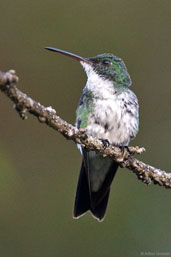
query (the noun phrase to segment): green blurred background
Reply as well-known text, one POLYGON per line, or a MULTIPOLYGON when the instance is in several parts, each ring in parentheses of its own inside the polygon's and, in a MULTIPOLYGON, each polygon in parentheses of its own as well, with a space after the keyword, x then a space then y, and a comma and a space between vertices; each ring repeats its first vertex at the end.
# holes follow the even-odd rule
MULTIPOLYGON (((106 52, 111 52, 120 57, 125 61, 133 82, 132 89, 138 96, 140 105, 140 131, 135 140, 131 144, 145 147, 148 151, 140 157, 143 161, 162 169, 170 171, 171 133, 171 86, 170 82, 171 66, 171 56, 170 52, 171 40, 171 0, 73 0, 55 0, 34 1, 18 0, 13 1, 7 0, 0 3, 0 38, 1 70, 15 69, 20 78, 18 87, 34 99, 47 106, 53 106, 61 117, 74 125, 76 106, 87 78, 78 62, 63 56, 43 50, 43 46, 51 46, 67 50, 86 57, 106 52)), ((26 121, 22 121, 14 110, 12 104, 4 95, 0 94, 0 249, 0 257, 48 257, 52 256, 67 257, 84 257, 141 256, 152 253, 163 253, 171 255, 171 191, 158 186, 147 186, 140 182, 133 173, 125 169, 120 169, 113 182, 108 209, 104 222, 99 223, 88 214, 78 220, 72 220, 72 211, 81 159, 80 153, 75 145, 51 129, 39 123, 34 117, 30 116, 26 121)))

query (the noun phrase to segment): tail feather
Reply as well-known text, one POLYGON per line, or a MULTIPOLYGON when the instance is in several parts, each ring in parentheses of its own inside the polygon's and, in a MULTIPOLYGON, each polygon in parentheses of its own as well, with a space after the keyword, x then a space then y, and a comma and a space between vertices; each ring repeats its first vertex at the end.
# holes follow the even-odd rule
POLYGON ((73 217, 76 218, 80 216, 84 213, 86 213, 89 209, 90 211, 90 199, 89 188, 88 183, 87 176, 83 160, 82 162, 79 179, 78 182, 76 195, 75 200, 74 210, 73 217))
POLYGON ((98 192, 91 192, 91 189, 89 185, 88 176, 85 165, 84 161, 82 161, 82 164, 79 177, 76 195, 74 209, 73 218, 78 218, 84 214, 89 210, 95 218, 96 218, 100 221, 102 221, 105 215, 106 210, 109 196, 110 192, 110 186, 111 184, 118 167, 118 165, 116 162, 112 162, 112 164, 101 187, 98 192))
POLYGON ((110 192, 110 188, 109 190, 106 194, 102 201, 93 209, 91 208, 90 210, 94 217, 100 221, 103 221, 105 215, 108 202, 110 192))

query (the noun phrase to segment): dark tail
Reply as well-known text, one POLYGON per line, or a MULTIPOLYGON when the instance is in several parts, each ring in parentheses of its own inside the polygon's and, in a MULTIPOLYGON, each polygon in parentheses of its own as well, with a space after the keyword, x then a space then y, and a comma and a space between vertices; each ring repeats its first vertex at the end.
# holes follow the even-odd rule
POLYGON ((110 186, 115 175, 118 167, 118 165, 116 162, 112 162, 112 163, 104 181, 101 187, 98 192, 91 192, 91 190, 89 184, 88 175, 85 166, 84 161, 82 161, 82 165, 81 167, 80 174, 78 182, 76 195, 74 209, 73 218, 78 218, 84 214, 89 210, 95 218, 96 218, 100 221, 102 221, 105 215, 106 210, 109 196, 110 192, 110 186))

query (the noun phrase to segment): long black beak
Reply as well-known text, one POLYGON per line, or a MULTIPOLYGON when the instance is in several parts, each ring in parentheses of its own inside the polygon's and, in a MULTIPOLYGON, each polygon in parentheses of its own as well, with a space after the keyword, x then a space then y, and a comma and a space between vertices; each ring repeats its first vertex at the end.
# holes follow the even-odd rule
POLYGON ((80 62, 80 61, 84 62, 88 62, 86 63, 90 62, 88 58, 81 57, 77 55, 63 50, 51 47, 44 47, 45 49, 55 52, 60 53, 64 55, 68 56, 74 59, 75 59, 80 62))

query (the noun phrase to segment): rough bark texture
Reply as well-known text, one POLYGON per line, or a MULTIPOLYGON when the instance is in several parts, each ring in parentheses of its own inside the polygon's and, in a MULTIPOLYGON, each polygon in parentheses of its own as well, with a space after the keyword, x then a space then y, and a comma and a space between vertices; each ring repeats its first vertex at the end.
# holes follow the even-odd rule
POLYGON ((16 75, 14 70, 11 70, 7 72, 0 72, 0 90, 8 96, 15 104, 15 108, 21 117, 22 119, 26 119, 28 113, 32 114, 37 117, 39 121, 46 124, 59 132, 68 139, 72 140, 86 149, 87 151, 94 150, 103 154, 104 157, 107 156, 119 163, 121 167, 125 167, 134 172, 140 180, 147 184, 151 184, 152 183, 157 184, 166 188, 171 188, 171 174, 151 166, 140 161, 135 158, 134 155, 143 153, 146 150, 143 148, 129 146, 129 152, 128 149, 124 149, 124 151, 117 147, 110 146, 105 146, 101 141, 86 134, 86 130, 82 129, 78 129, 60 118, 60 117, 56 115, 56 111, 51 107, 46 107, 35 101, 19 90, 14 84, 18 82, 18 78, 16 75))

